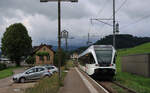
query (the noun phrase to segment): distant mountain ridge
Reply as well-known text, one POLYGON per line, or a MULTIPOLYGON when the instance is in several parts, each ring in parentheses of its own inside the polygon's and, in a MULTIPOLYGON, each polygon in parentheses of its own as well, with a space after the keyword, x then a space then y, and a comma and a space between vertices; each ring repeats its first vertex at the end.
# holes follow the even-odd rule
MULTIPOLYGON (((68 51, 72 51, 77 49, 82 46, 68 46, 68 51)), ((52 48, 55 52, 57 50, 58 46, 53 46, 52 48)), ((67 48, 64 46, 60 47, 64 50, 67 48)))
MULTIPOLYGON (((128 34, 120 34, 116 35, 116 49, 120 49, 131 48, 142 44, 150 42, 150 37, 139 37, 128 34)), ((106 36, 103 38, 95 42, 94 45, 113 45, 113 41, 112 43, 113 39, 113 35, 110 35, 106 36)), ((83 46, 85 47, 80 47, 77 49, 72 52, 74 52, 81 53, 89 47, 87 46, 83 46)))
MULTIPOLYGON (((135 46, 149 42, 150 42, 150 37, 139 37, 128 34, 120 34, 116 35, 116 49, 120 49, 127 48, 135 47, 135 46)), ((113 45, 113 35, 109 35, 105 37, 100 40, 99 40, 95 43, 93 44, 98 45, 113 45)))

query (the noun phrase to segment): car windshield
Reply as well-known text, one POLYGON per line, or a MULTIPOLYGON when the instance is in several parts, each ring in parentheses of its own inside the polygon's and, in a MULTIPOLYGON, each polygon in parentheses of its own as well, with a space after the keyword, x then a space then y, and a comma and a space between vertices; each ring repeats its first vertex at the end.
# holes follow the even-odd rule
POLYGON ((112 58, 112 50, 97 50, 95 51, 97 58, 99 64, 104 63, 110 63, 112 58))

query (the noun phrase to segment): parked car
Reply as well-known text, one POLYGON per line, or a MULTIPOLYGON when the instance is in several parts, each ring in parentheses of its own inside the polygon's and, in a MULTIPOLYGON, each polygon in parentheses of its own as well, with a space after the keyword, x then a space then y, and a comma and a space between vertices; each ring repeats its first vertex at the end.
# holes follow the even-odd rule
POLYGON ((44 77, 50 77, 52 74, 46 67, 42 66, 36 66, 34 67, 33 67, 29 69, 22 73, 14 75, 13 77, 13 81, 15 82, 19 82, 23 83, 27 81, 40 79, 44 77))
POLYGON ((45 65, 45 66, 50 72, 54 73, 58 72, 58 68, 52 65, 45 65))

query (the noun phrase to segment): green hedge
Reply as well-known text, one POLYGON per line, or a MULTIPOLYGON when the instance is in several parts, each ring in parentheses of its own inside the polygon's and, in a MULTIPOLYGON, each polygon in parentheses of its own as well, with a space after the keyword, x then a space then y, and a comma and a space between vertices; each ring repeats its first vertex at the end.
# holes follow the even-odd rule
POLYGON ((41 56, 48 56, 50 54, 47 52, 37 52, 36 55, 41 56))
POLYGON ((0 70, 6 69, 7 68, 6 64, 2 63, 0 63, 0 70))

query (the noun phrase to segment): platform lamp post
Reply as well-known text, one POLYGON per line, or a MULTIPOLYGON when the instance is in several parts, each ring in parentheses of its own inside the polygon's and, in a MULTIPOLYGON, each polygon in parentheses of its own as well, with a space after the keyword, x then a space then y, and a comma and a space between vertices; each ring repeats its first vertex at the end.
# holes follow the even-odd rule
POLYGON ((117 23, 116 26, 116 34, 119 34, 119 23, 117 23))
MULTIPOLYGON (((63 30, 61 33, 61 38, 65 39, 65 49, 67 60, 68 58, 68 45, 69 33, 67 30, 63 30)), ((65 62, 65 69, 67 69, 67 66, 65 62)))
POLYGON ((68 40, 70 39, 74 39, 74 37, 69 37, 69 32, 67 30, 63 30, 61 33, 61 38, 64 38, 65 40, 65 49, 68 55, 68 40))
POLYGON ((61 71, 60 66, 61 68, 61 1, 68 2, 78 2, 78 0, 40 0, 40 2, 58 2, 58 53, 59 51, 58 56, 58 62, 59 76, 59 83, 61 79, 61 71))
POLYGON ((68 49, 68 42, 69 32, 67 30, 63 30, 61 33, 62 38, 66 39, 65 40, 65 42, 66 44, 65 43, 66 49, 66 53, 68 49))

